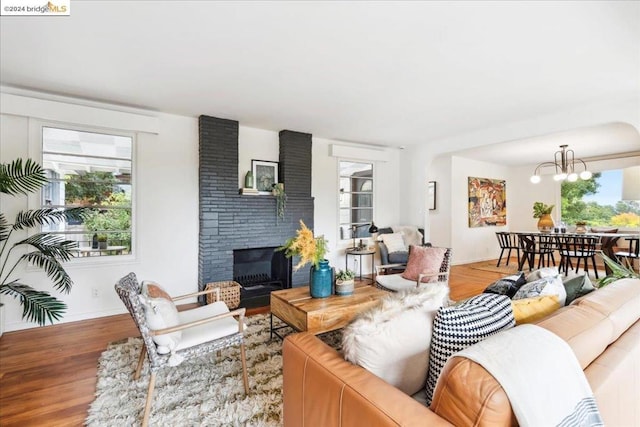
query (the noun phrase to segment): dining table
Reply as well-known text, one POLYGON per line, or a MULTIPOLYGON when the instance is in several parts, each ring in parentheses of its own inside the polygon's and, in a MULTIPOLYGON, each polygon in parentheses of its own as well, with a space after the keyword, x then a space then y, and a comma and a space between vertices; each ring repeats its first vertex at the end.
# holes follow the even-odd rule
MULTIPOLYGON (((621 239, 631 239, 638 238, 640 234, 636 232, 620 232, 614 233, 592 232, 579 233, 571 232, 543 232, 537 231, 533 232, 519 231, 512 231, 511 233, 518 235, 530 235, 534 237, 533 246, 538 249, 542 246, 544 248, 551 241, 555 240, 553 236, 569 236, 573 235, 597 237, 599 241, 599 250, 612 260, 616 260, 615 249, 617 242, 621 239)), ((521 270, 528 258, 529 254, 523 253, 519 262, 519 270, 521 270)), ((605 262, 605 270, 607 274, 612 273, 605 262)), ((530 268, 533 262, 529 262, 530 268)))

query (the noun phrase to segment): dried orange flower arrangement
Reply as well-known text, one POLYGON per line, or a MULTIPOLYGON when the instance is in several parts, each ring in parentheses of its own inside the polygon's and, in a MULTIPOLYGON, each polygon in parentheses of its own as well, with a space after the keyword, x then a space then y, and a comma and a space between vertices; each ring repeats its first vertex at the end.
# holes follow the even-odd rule
POLYGON ((319 262, 324 259, 325 255, 328 251, 327 246, 327 242, 324 236, 314 237, 313 232, 300 220, 301 228, 296 232, 296 236, 287 240, 284 245, 276 249, 280 251, 284 250, 286 257, 300 256, 300 260, 293 269, 297 270, 309 263, 312 263, 316 269, 319 268, 319 262))

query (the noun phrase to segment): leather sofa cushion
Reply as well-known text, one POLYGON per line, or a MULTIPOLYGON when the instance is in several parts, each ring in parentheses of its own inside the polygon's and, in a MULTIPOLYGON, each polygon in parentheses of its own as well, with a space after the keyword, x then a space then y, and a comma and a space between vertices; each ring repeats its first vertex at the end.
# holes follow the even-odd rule
POLYGON ((640 426, 640 405, 638 405, 638 396, 640 396, 640 349, 640 320, 633 325, 608 347, 607 351, 594 360, 585 370, 585 375, 593 392, 605 426, 640 426))
POLYGON ((628 278, 619 280, 594 292, 576 300, 573 304, 583 307, 589 307, 605 315, 612 322, 613 330, 613 334, 610 339, 610 342, 617 340, 619 336, 638 320, 638 315, 640 304, 640 292, 637 291, 640 286, 640 280, 628 278))

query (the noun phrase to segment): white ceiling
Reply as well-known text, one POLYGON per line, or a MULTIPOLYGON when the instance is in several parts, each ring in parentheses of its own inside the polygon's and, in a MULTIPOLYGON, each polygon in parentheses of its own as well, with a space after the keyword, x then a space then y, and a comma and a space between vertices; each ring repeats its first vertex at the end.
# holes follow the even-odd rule
MULTIPOLYGON (((292 129, 322 137, 392 146, 418 144, 596 104, 606 105, 626 100, 640 107, 640 2, 479 2, 400 2, 368 1, 354 2, 72 1, 70 17, 0 17, 0 83, 6 86, 30 89, 196 117, 202 114, 238 120, 241 125, 273 130, 292 129)), ((637 140, 618 150, 638 151, 637 140)))

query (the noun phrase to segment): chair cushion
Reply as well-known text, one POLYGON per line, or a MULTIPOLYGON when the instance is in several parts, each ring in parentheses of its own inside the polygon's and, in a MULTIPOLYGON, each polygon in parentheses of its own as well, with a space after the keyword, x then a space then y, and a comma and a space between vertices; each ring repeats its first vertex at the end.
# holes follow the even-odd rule
POLYGON ((388 234, 383 234, 379 236, 383 242, 387 247, 389 253, 398 252, 406 252, 407 250, 402 233, 392 233, 388 234))
MULTIPOLYGON (((145 317, 148 327, 152 330, 157 330, 176 326, 180 323, 177 309, 171 298, 167 298, 168 294, 157 283, 144 281, 142 285, 142 293, 138 296, 145 310, 145 317), (150 296, 155 295, 155 297, 150 296)), ((157 346, 156 351, 160 354, 166 354, 176 349, 182 338, 182 331, 177 331, 152 337, 157 346)))
POLYGON ((430 406, 438 378, 447 361, 453 354, 490 336, 501 331, 516 326, 510 300, 506 295, 481 294, 453 306, 440 308, 434 320, 432 339, 430 353, 430 361, 426 384, 427 401, 430 406))
POLYGON ((515 320, 517 325, 527 323, 532 323, 543 318, 547 315, 555 311, 560 308, 559 297, 556 295, 545 295, 543 296, 514 300, 511 302, 515 320))
POLYGON ((409 257, 406 268, 402 274, 402 278, 416 282, 418 279, 419 274, 433 274, 433 276, 423 278, 422 282, 433 282, 438 281, 437 273, 439 272, 446 252, 446 248, 430 247, 423 247, 412 245, 409 252, 409 257))
MULTIPOLYGON (((180 350, 194 346, 230 335, 237 333, 239 329, 238 322, 232 317, 228 317, 223 319, 211 322, 205 323, 201 325, 182 330, 182 338, 175 350, 180 350)), ((229 312, 227 305, 223 301, 219 301, 212 304, 208 304, 194 309, 178 312, 179 324, 183 324, 229 312)))
POLYGON ((403 278, 401 273, 395 274, 376 275, 376 282, 388 290, 396 292, 399 291, 414 289, 417 287, 416 281, 407 280, 403 278))
POLYGON ((395 293, 384 298, 378 306, 362 313, 343 330, 342 347, 345 359, 366 369, 407 394, 411 395, 424 388, 429 362, 429 352, 433 319, 438 309, 447 300, 448 290, 446 284, 441 283, 429 285, 428 287, 395 293))

